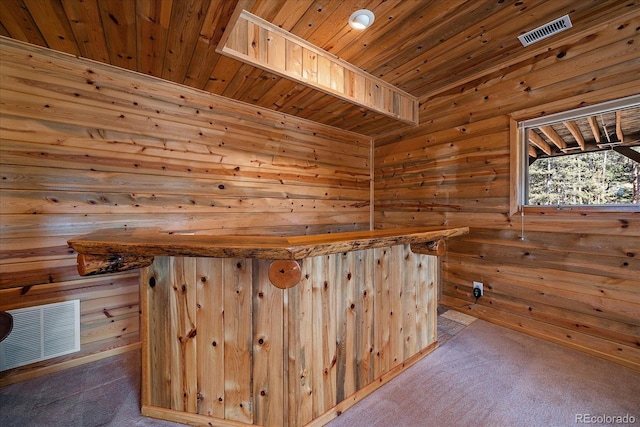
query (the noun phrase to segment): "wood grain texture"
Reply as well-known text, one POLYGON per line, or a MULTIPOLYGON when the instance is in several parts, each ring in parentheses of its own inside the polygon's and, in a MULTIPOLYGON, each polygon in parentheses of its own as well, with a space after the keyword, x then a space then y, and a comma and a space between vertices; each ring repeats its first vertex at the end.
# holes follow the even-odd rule
POLYGON ((253 314, 252 305, 254 296, 252 287, 253 267, 251 260, 241 259, 224 259, 223 264, 223 282, 219 285, 223 286, 224 334, 224 370, 216 369, 217 372, 225 372, 224 391, 224 419, 247 423, 251 423, 253 419, 252 389, 251 385, 252 371, 251 355, 253 344, 253 314))
MULTIPOLYGON (((106 263, 116 254, 127 254, 143 257, 147 257, 156 255, 236 258, 241 257, 263 259, 288 260, 297 260, 322 255, 384 247, 392 245, 415 244, 424 244, 452 237, 460 236, 468 233, 468 226, 455 228, 409 228, 385 230, 364 231, 288 237, 259 235, 235 236, 199 235, 161 232, 157 230, 135 229, 131 231, 109 230, 101 230, 69 240, 69 245, 79 253, 104 254, 106 263)), ((113 263, 118 264, 117 256, 113 263)))
MULTIPOLYGON (((102 288, 116 299, 121 290, 108 284, 131 279, 125 274, 83 280, 76 271, 75 253, 65 242, 72 237, 101 228, 125 230, 140 227, 160 228, 174 232, 202 232, 222 234, 315 234, 369 229, 370 139, 261 108, 254 108, 173 83, 1 38, 2 63, 0 80, 2 127, 0 137, 0 289, 23 290, 31 306, 51 301, 50 296, 36 297, 41 287, 60 285, 60 295, 84 294, 102 288)), ((124 55, 129 48, 128 26, 168 24, 171 2, 140 1, 139 19, 131 21, 125 10, 112 11, 120 2, 64 2, 70 16, 101 16, 110 22, 109 38, 124 37, 117 50, 109 44, 110 54, 123 53, 122 61, 150 65, 147 57, 124 55)), ((127 348, 139 338, 137 322, 127 314, 113 315, 114 303, 105 300, 104 308, 115 320, 109 325, 107 316, 98 312, 91 325, 82 325, 87 334, 80 353, 39 364, 34 369, 92 355, 101 348, 108 352, 120 344, 127 348)), ((80 50, 97 60, 104 52, 98 32, 80 50)), ((82 36, 88 21, 70 23, 73 35, 82 36)), ((81 304, 99 304, 102 297, 83 297, 81 304)), ((162 28, 152 50, 176 41, 161 40, 162 28)), ((128 305, 136 307, 139 299, 127 290, 128 305)), ((215 414, 219 410, 214 399, 203 406, 215 414)), ((32 2, 34 8, 50 7, 56 2, 32 2)), ((2 377, 21 374, 26 369, 3 372, 2 377)), ((189 390, 188 406, 193 406, 195 390, 189 390)), ((245 398, 237 394, 238 404, 245 398)))
POLYGON ((196 263, 196 277, 198 285, 197 294, 197 312, 196 319, 198 339, 197 352, 197 360, 208 361, 199 365, 197 371, 198 397, 198 404, 197 413, 224 419, 224 389, 225 377, 217 371, 221 366, 224 370, 224 313, 223 260, 215 258, 197 258, 196 263))
MULTIPOLYGON (((100 228, 156 227, 176 232, 235 234, 315 234, 369 229, 370 137, 375 136, 375 224, 381 228, 419 226, 470 226, 469 239, 459 240, 444 262, 444 302, 465 311, 472 300, 469 283, 479 278, 487 284, 487 295, 471 308, 478 316, 637 368, 638 240, 640 233, 638 212, 529 212, 524 219, 525 239, 511 202, 510 119, 534 117, 637 93, 639 82, 638 0, 591 2, 529 0, 515 2, 440 0, 429 2, 384 1, 371 4, 380 25, 358 34, 341 25, 351 12, 339 2, 238 1, 239 5, 420 98, 420 127, 413 128, 376 113, 369 114, 269 73, 263 73, 214 52, 237 3, 221 0, 200 3, 207 15, 182 44, 173 31, 170 49, 182 45, 182 52, 168 52, 169 28, 197 2, 163 0, 51 2, 4 0, 0 12, 1 35, 161 77, 167 57, 190 60, 166 75, 190 86, 250 102, 254 108, 160 81, 2 39, 0 161, 0 288, 3 296, 25 293, 25 307, 58 298, 49 288, 66 297, 86 293, 86 321, 92 323, 80 354, 1 374, 5 383, 41 372, 133 347, 140 337, 129 317, 117 321, 124 328, 113 328, 99 306, 126 316, 136 309, 135 293, 119 289, 127 274, 83 279, 77 276, 74 255, 65 242, 70 238, 100 228), (570 12, 575 25, 571 30, 523 50, 512 35, 570 12), (344 132, 286 115, 288 113, 359 133, 344 132)), ((386 366, 390 333, 376 330, 373 340, 381 344, 374 358, 386 366)), ((345 87, 359 91, 366 84, 346 71, 342 77, 345 87)), ((303 53, 284 47, 297 73, 303 66, 303 53)), ((300 395, 301 406, 309 410, 308 396, 300 395)), ((313 393, 313 409, 325 406, 313 393)), ((374 290, 387 295, 393 290, 383 286, 374 290)), ((389 263, 388 254, 379 256, 381 264, 389 263)), ((373 309, 389 310, 383 303, 373 309)))
POLYGON ((288 396, 285 387, 286 379, 284 369, 288 359, 288 351, 284 339, 284 291, 273 286, 269 278, 269 262, 265 260, 253 260, 254 265, 252 294, 253 306, 253 323, 252 327, 253 345, 251 356, 252 371, 252 399, 254 410, 254 417, 253 422, 258 425, 286 426, 289 418, 288 407, 285 400, 288 396))
MULTIPOLYGON (((513 121, 574 108, 635 94, 640 85, 637 38, 640 17, 637 7, 634 12, 609 19, 587 18, 594 24, 588 32, 581 31, 536 58, 520 56, 512 58, 508 68, 496 69, 422 100, 421 121, 430 125, 375 140, 375 222, 377 228, 386 229, 418 223, 426 225, 444 224, 470 226, 470 234, 447 242, 447 253, 443 257, 443 304, 506 326, 639 369, 640 333, 637 320, 640 313, 638 263, 640 227, 638 206, 619 210, 575 209, 568 211, 540 208, 525 209, 524 216, 514 214, 511 158, 515 147, 511 144, 513 121), (484 296, 474 303, 472 281, 484 282, 484 296), (603 55, 610 59, 598 62, 593 59, 603 55)), ((554 6, 548 4, 537 6, 542 10, 554 6)))
MULTIPOLYGON (((397 91, 404 91, 421 100, 422 107, 418 109, 415 102, 403 102, 388 89, 352 80, 353 72, 343 67, 328 67, 321 57, 316 57, 316 67, 307 69, 317 85, 335 90, 341 86, 362 96, 361 102, 416 118, 426 110, 443 108, 422 101, 439 94, 465 87, 471 81, 487 76, 495 78, 515 64, 528 61, 534 76, 539 61, 549 60, 563 50, 570 57, 576 49, 606 40, 601 31, 625 32, 632 37, 637 25, 620 26, 615 20, 634 16, 638 9, 638 0, 617 0, 577 2, 570 0, 493 1, 436 0, 427 2, 395 0, 329 1, 183 0, 111 0, 61 1, 5 0, 0 15, 0 34, 10 37, 149 74, 286 114, 290 114, 375 137, 412 131, 411 125, 376 111, 352 104, 316 88, 305 86, 285 74, 301 75, 303 63, 302 49, 295 53, 270 32, 252 29, 252 37, 247 36, 248 24, 239 38, 228 35, 240 10, 244 9, 270 23, 275 29, 286 31, 363 70, 397 91), (229 41, 239 44, 245 53, 275 64, 282 64, 282 57, 293 53, 293 64, 285 64, 283 74, 263 70, 219 54, 215 51, 229 41), (573 24, 572 29, 523 48, 515 36, 547 23, 569 13, 573 24), (375 23, 365 31, 353 30, 347 23, 351 12, 366 7, 376 15, 375 23)), ((613 51, 593 49, 591 60, 575 66, 588 67, 607 60, 613 51)))
POLYGON ((96 274, 102 274, 136 269, 149 266, 153 261, 153 257, 148 257, 126 256, 116 255, 105 258, 104 256, 98 256, 87 254, 78 254, 78 271, 79 275, 84 276, 96 274))
POLYGON ((408 243, 383 248, 352 251, 308 258, 302 261, 302 278, 299 286, 280 290, 269 283, 269 260, 160 257, 142 272, 143 305, 142 310, 144 338, 143 413, 168 420, 194 423, 204 421, 226 425, 303 426, 329 413, 338 405, 344 405, 372 391, 409 363, 434 348, 436 341, 435 331, 437 275, 437 258, 412 253, 408 243), (398 308, 397 313, 385 309, 389 296, 376 290, 390 288, 398 308), (393 263, 377 262, 388 254, 405 268, 395 268, 393 263), (395 359, 380 363, 382 352, 391 352, 395 359), (199 390, 197 409, 191 403, 192 390, 199 390), (198 314, 193 318, 189 307, 194 307, 198 314), (390 335, 389 339, 375 338, 390 335))

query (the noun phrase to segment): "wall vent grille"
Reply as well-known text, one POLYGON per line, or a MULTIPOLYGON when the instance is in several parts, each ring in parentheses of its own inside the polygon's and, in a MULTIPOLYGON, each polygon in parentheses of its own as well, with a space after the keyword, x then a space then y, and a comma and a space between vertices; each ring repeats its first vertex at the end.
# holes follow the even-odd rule
POLYGON ((562 17, 541 26, 535 29, 521 35, 517 37, 525 47, 563 31, 572 27, 572 24, 568 14, 562 17))
POLYGON ((69 301, 7 311, 13 316, 13 330, 5 340, 0 343, 0 371, 9 369, 75 352, 80 350, 80 308, 79 299, 69 301))

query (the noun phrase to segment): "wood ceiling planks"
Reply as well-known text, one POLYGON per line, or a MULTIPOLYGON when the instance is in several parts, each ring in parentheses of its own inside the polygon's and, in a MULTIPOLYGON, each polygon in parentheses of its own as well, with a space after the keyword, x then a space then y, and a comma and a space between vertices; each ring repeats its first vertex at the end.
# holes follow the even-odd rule
POLYGON ((151 75, 264 107, 372 136, 408 130, 411 125, 305 87, 293 81, 222 56, 215 51, 235 9, 242 8, 294 34, 420 99, 423 104, 421 111, 431 108, 431 101, 438 94, 463 85, 472 86, 487 78, 501 78, 510 65, 530 61, 533 72, 538 61, 558 61, 562 58, 546 54, 554 47, 565 55, 572 55, 571 50, 580 50, 585 38, 605 29, 611 19, 638 16, 640 4, 639 0, 577 1, 570 0, 433 0, 196 0, 3 0, 0 10, 0 33, 16 39, 151 75), (516 38, 519 34, 568 13, 574 24, 573 29, 524 49, 516 38), (361 8, 368 8, 377 15, 373 26, 364 31, 353 30, 346 24, 350 13, 361 8))
POLYGON ((96 0, 88 0, 81 2, 74 0, 62 0, 62 5, 66 14, 74 38, 81 56, 101 62, 109 63, 109 52, 104 31, 102 25, 100 11, 96 0))
POLYGON ((34 21, 39 28, 48 28, 42 33, 48 46, 53 49, 70 53, 75 55, 79 55, 80 51, 77 44, 68 19, 64 10, 54 6, 54 3, 45 1, 35 0, 23 0, 29 11, 34 21))
POLYGON ((110 59, 110 64, 123 68, 133 70, 137 70, 137 58, 138 52, 137 48, 136 21, 136 4, 132 2, 122 2, 118 0, 99 0, 98 2, 102 24, 105 32, 110 59))
POLYGON ((168 0, 159 2, 154 0, 140 0, 137 6, 137 35, 137 44, 138 50, 142 53, 138 56, 137 71, 155 76, 161 76, 164 62, 160 60, 163 56, 166 48, 168 28, 170 23, 172 4, 172 0, 168 0))
POLYGON ((10 37, 30 43, 42 46, 48 47, 46 42, 28 9, 21 0, 7 0, 2 3, 3 8, 0 8, 0 21, 10 36, 10 37))
POLYGON ((537 158, 549 157, 575 153, 608 150, 613 149, 632 159, 637 158, 638 152, 630 148, 640 146, 640 106, 612 111, 552 123, 548 125, 528 128, 528 140, 533 149, 529 156, 537 158))
POLYGON ((524 15, 540 13, 535 11, 540 4, 550 3, 557 9, 562 9, 560 2, 527 1, 527 5, 502 7, 497 3, 488 5, 477 2, 463 4, 457 7, 455 12, 447 15, 418 40, 420 44, 414 47, 422 52, 411 61, 402 63, 402 58, 391 64, 406 89, 411 92, 418 91, 422 93, 436 89, 443 83, 451 83, 477 70, 481 66, 497 59, 503 51, 522 50, 516 36, 528 29, 524 27, 520 18, 524 15), (452 56, 459 59, 451 62, 452 56))
POLYGON ((182 0, 182 7, 173 7, 168 34, 162 76, 162 78, 172 81, 179 82, 184 82, 189 67, 192 61, 199 61, 199 58, 192 57, 199 37, 199 33, 203 26, 208 9, 210 5, 208 0, 182 0))

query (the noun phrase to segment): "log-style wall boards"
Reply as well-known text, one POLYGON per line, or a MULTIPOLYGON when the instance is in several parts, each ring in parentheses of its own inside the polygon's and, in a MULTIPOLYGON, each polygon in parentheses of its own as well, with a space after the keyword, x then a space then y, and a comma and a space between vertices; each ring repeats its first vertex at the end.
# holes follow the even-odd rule
POLYGON ((0 111, 2 124, 0 134, 0 311, 74 299, 81 299, 81 352, 23 369, 0 372, 0 383, 125 351, 139 347, 139 291, 136 271, 81 279, 76 270, 76 255, 67 245, 68 238, 100 228, 126 229, 153 227, 184 233, 214 232, 220 234, 312 234, 370 229, 370 138, 227 99, 158 79, 0 37, 0 111))

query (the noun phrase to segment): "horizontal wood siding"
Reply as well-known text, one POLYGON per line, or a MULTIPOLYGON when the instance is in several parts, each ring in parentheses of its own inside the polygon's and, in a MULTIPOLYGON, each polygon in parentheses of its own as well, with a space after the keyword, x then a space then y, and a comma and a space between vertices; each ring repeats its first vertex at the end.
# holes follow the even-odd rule
MULTIPOLYGON (((176 232, 239 234, 308 234, 369 229, 370 165, 370 139, 153 78, 1 38, 0 91, 0 305, 2 310, 76 298, 82 299, 82 352, 66 357, 71 359, 138 342, 138 297, 135 277, 130 274, 81 279, 77 274, 75 255, 66 243, 69 238, 101 228, 155 227, 176 232)), ((0 373, 2 381, 28 368, 0 373)))
POLYGON ((542 210, 527 210, 524 216, 508 214, 510 201, 510 118, 524 119, 638 93, 640 86, 640 13, 594 25, 592 33, 573 36, 567 31, 567 39, 541 55, 515 63, 421 100, 421 127, 402 134, 391 134, 375 141, 375 228, 438 225, 471 227, 470 234, 448 241, 448 253, 443 258, 443 303, 481 318, 612 360, 635 369, 640 369, 640 210, 614 213, 542 210), (485 295, 476 302, 472 295, 472 281, 483 281, 485 295))

